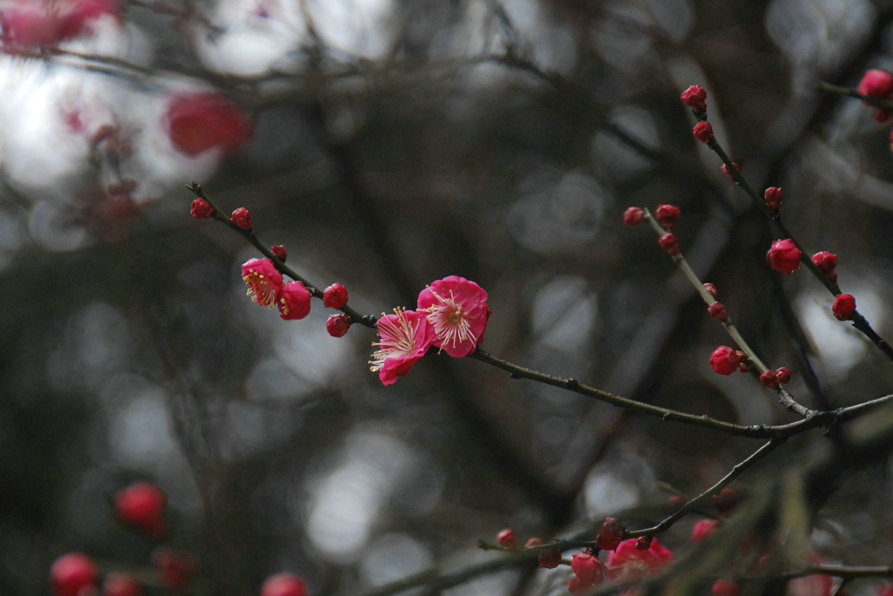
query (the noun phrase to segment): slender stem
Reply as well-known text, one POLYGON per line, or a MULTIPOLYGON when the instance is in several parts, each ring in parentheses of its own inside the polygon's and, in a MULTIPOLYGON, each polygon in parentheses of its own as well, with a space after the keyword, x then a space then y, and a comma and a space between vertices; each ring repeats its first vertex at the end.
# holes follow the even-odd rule
MULTIPOLYGON (((800 260, 819 282, 823 284, 834 297, 842 292, 836 281, 830 279, 812 260, 803 246, 783 222, 779 213, 767 207, 764 200, 742 175, 739 168, 730 158, 718 141, 714 139, 707 143, 708 147, 716 153, 725 165, 728 173, 739 187, 751 198, 754 203, 778 229, 782 236, 790 239, 800 251, 800 260)), ((893 347, 870 327, 870 323, 856 310, 851 317, 852 324, 876 345, 889 359, 893 360, 893 347)), ((706 113, 694 113, 698 119, 706 121, 706 113)), ((856 93, 846 93, 867 100, 871 99, 856 93)))
POLYGON ((627 532, 627 536, 631 537, 646 536, 651 536, 665 531, 675 523, 727 485, 733 480, 757 462, 765 457, 786 440, 783 438, 773 438, 760 447, 749 456, 734 466, 724 477, 697 496, 687 502, 676 511, 653 526, 648 528, 627 532))
MULTIPOLYGON (((708 307, 717 302, 714 296, 706 290, 704 284, 694 271, 685 258, 683 253, 680 249, 672 258, 674 262, 682 271, 686 277, 708 307)), ((749 345, 728 316, 722 323, 730 336, 738 347, 746 356, 748 361, 761 373, 769 369, 749 345)), ((779 403, 787 409, 805 418, 809 417, 814 411, 797 402, 791 394, 780 383, 776 390, 779 403)), ((661 227, 648 208, 643 208, 644 218, 658 236, 664 235, 668 231, 661 227)))

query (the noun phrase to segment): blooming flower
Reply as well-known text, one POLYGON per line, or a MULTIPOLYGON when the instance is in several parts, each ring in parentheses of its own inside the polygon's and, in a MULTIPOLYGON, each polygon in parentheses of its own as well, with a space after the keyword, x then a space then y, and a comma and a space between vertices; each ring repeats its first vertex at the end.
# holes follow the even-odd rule
POLYGON ((653 538, 649 547, 645 550, 637 550, 636 545, 637 539, 633 538, 622 541, 615 551, 610 552, 607 557, 607 574, 610 581, 615 584, 628 583, 643 579, 658 572, 673 560, 673 553, 653 538))
POLYGON ((286 284, 281 288, 280 295, 278 302, 278 308, 280 312, 280 317, 285 320, 293 320, 305 318, 311 309, 311 294, 301 281, 293 281, 286 284))
POLYGON ((383 315, 376 324, 380 340, 372 344, 378 348, 372 355, 372 360, 369 361, 371 372, 377 372, 382 383, 388 385, 393 384, 397 378, 407 375, 413 364, 425 354, 435 339, 435 329, 428 319, 428 313, 420 311, 408 311, 399 307, 390 315, 383 315))
POLYGON ((789 274, 798 269, 800 265, 800 261, 801 251, 790 238, 773 242, 766 256, 767 261, 771 268, 777 271, 785 274, 789 274))
POLYGON ((482 340, 490 313, 486 300, 487 292, 474 282, 458 276, 453 275, 434 282, 424 289, 418 296, 418 310, 427 313, 427 319, 432 325, 435 336, 433 345, 445 351, 452 357, 463 357, 473 352, 482 340))
POLYGON ((283 284, 282 276, 269 259, 251 258, 242 265, 242 278, 249 287, 247 293, 258 305, 271 307, 278 300, 283 284))

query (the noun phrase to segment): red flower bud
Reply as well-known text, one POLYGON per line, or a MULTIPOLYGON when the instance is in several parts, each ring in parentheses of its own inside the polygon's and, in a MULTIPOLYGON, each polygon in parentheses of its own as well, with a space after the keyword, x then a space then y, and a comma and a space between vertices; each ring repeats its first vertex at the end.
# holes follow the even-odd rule
POLYGON ((623 217, 625 225, 633 226, 638 225, 642 220, 644 216, 644 211, 641 207, 630 206, 624 212, 623 217))
POLYGON ((725 306, 719 302, 714 302, 708 306, 707 310, 710 316, 719 321, 724 322, 727 320, 727 314, 725 306))
POLYGON ((680 214, 680 210, 677 206, 668 204, 659 204, 655 210, 655 216, 659 225, 667 231, 671 230, 673 226, 678 219, 680 214))
POLYGON ((335 309, 340 309, 348 302, 348 292, 344 286, 336 282, 329 286, 324 291, 323 301, 324 306, 335 309))
POLYGON ((676 255, 679 253, 678 240, 676 236, 671 233, 669 233, 662 236, 658 239, 660 246, 667 252, 672 255, 676 255))
POLYGON ((700 121, 693 127, 693 136, 698 140, 704 143, 709 144, 714 141, 714 133, 711 124, 705 121, 700 121))
POLYGON ((707 282, 703 284, 703 285, 706 290, 710 294, 715 298, 717 297, 718 293, 718 291, 716 287, 713 283, 707 282))
POLYGON ((792 372, 789 368, 785 367, 779 367, 776 371, 776 378, 780 383, 785 384, 789 382, 792 376, 792 372))
POLYGON ((858 92, 863 95, 883 98, 889 95, 893 89, 893 75, 884 70, 878 69, 871 69, 864 74, 857 88, 858 92))
POLYGON ((127 573, 110 573, 106 578, 103 584, 102 596, 142 596, 143 593, 139 583, 133 576, 127 573))
POLYGON ((732 168, 730 168, 726 164, 722 164, 721 169, 724 174, 730 179, 734 179, 733 169, 735 173, 736 172, 740 172, 740 168, 736 162, 732 162, 732 168))
POLYGON ((800 265, 801 252, 790 238, 782 240, 776 240, 772 245, 766 256, 767 261, 771 268, 784 274, 789 274, 798 269, 800 265))
POLYGON ((164 533, 165 525, 164 511, 166 504, 166 495, 156 486, 147 482, 138 482, 119 491, 114 497, 115 510, 119 519, 126 524, 141 530, 151 537, 158 538, 164 533))
POLYGON ((856 309, 856 305, 855 298, 849 294, 838 294, 835 298, 832 308, 834 315, 837 319, 842 321, 850 319, 856 309))
POLYGON ((596 539, 597 547, 603 550, 610 551, 615 550, 623 538, 625 530, 619 519, 612 517, 606 517, 601 527, 596 539))
POLYGON ((90 587, 96 585, 98 578, 98 569, 93 560, 81 553, 73 552, 61 556, 55 560, 50 569, 50 580, 54 594, 58 596, 77 596, 83 593, 89 593, 90 587))
POLYGON ((706 539, 716 531, 718 522, 714 519, 704 519, 706 520, 701 520, 695 523, 692 529, 691 540, 697 542, 706 539))
POLYGON ((692 85, 681 94, 680 98, 684 105, 695 111, 702 112, 706 111, 706 99, 707 95, 705 90, 700 85, 692 85))
POLYGON ((292 281, 282 286, 277 306, 280 312, 280 317, 285 320, 293 320, 305 318, 311 309, 311 295, 302 282, 298 281, 292 281))
POLYGON ((525 542, 524 547, 527 548, 535 546, 538 546, 543 544, 542 540, 538 537, 532 536, 525 542))
POLYGON ((720 579, 714 583, 711 589, 712 596, 739 596, 740 592, 738 585, 734 582, 730 580, 720 579))
POLYGON ((538 556, 538 562, 539 566, 548 569, 556 568, 561 563, 562 555, 560 549, 554 549, 550 550, 544 551, 538 556))
POLYGON ((212 217, 214 213, 214 209, 206 199, 202 198, 196 198, 191 205, 191 216, 197 219, 203 219, 212 217))
POLYGON ((345 335, 353 321, 347 314, 339 314, 331 315, 326 322, 326 331, 333 337, 341 337, 345 335))
POLYGON ((606 566, 594 555, 588 551, 583 551, 573 555, 571 566, 574 572, 581 582, 589 587, 597 585, 604 581, 606 574, 606 566))
POLYGON ((764 386, 775 389, 779 387, 779 382, 777 379, 777 375, 776 371, 770 370, 767 369, 760 374, 760 381, 764 386))
POLYGON ((651 536, 641 536, 636 539, 635 546, 636 550, 641 551, 646 551, 650 549, 652 543, 653 537, 651 536))
POLYGON ((287 251, 283 245, 275 245, 271 247, 271 252, 281 261, 285 262, 287 255, 287 251))
POLYGON ((764 192, 764 201, 766 205, 770 210, 775 211, 779 210, 783 202, 783 192, 781 187, 767 187, 764 192))
POLYGON ((504 548, 511 549, 515 547, 517 542, 515 534, 511 528, 504 528, 498 532, 496 536, 498 544, 504 548))
POLYGON ((837 265, 838 260, 838 256, 827 251, 821 251, 812 256, 812 262, 822 271, 827 274, 833 272, 837 265))
POLYGON ((234 224, 240 228, 246 230, 251 230, 253 226, 252 218, 250 212, 245 207, 241 207, 234 210, 231 215, 231 218, 234 224))
POLYGON ((719 346, 714 351, 709 358, 710 365, 715 372, 722 375, 729 375, 736 370, 739 362, 739 357, 735 350, 728 346, 719 346))
POLYGON ((308 596, 309 591, 303 579, 290 573, 278 573, 267 578, 264 582, 261 589, 261 596, 308 596))

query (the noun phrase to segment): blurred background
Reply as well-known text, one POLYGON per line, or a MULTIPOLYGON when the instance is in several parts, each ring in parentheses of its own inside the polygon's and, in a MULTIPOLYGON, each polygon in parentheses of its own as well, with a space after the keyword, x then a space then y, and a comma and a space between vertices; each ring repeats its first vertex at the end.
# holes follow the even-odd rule
MULTIPOLYGON (((509 525, 520 538, 565 536, 624 511, 631 528, 658 522, 673 491, 692 498, 759 446, 754 441, 634 415, 574 394, 511 377, 476 360, 429 354, 393 386, 383 387, 367 367, 374 333, 358 325, 340 340, 327 335, 320 301, 303 321, 287 321, 248 300, 238 266, 258 253, 223 225, 190 218, 187 185, 195 179, 224 211, 248 206, 262 243, 286 245, 289 265, 321 288, 337 280, 349 289, 352 306, 371 315, 413 304, 424 284, 455 273, 486 288, 492 313, 483 348, 499 357, 647 402, 745 424, 794 421, 752 377, 715 375, 707 361, 714 347, 730 341, 646 229, 621 225, 626 206, 673 203, 683 210, 674 232, 698 275, 714 284, 740 330, 769 366, 793 369, 792 394, 809 407, 838 407, 890 393, 893 371, 882 353, 830 313, 831 295, 803 270, 784 277, 766 268, 764 254, 777 236, 743 193, 720 172, 718 158, 690 136, 694 120, 678 97, 691 83, 705 86, 715 134, 754 187, 783 186, 785 220, 809 250, 838 253, 840 282, 881 336, 893 335, 888 299, 893 291, 893 168, 889 132, 859 100, 817 92, 817 79, 854 88, 867 68, 893 68, 893 3, 885 0, 658 1, 426 0, 157 0, 57 2, 0 2, 4 52, 0 64, 0 593, 49 594, 48 567, 62 552, 85 551, 107 568, 145 569, 155 548, 111 519, 111 496, 134 480, 151 480, 168 494, 171 522, 165 545, 200 557, 194 594, 257 594, 264 576, 284 570, 305 576, 313 594, 361 594, 418 572, 458 568, 494 557, 475 546, 509 525), (37 26, 19 14, 26 9, 44 18, 80 10, 77 27, 37 26)), ((826 482, 805 484, 808 547, 830 562, 889 565, 891 529, 890 408, 874 417, 886 439, 848 450, 862 436, 813 431, 787 443, 733 487, 759 493, 761 482, 838 450, 826 482)), ((534 573, 511 569, 475 577, 443 594, 566 594, 567 567, 534 573)), ((660 539, 682 558, 693 520, 686 519, 660 539)), ((871 580, 853 584, 851 594, 874 593, 871 580)))

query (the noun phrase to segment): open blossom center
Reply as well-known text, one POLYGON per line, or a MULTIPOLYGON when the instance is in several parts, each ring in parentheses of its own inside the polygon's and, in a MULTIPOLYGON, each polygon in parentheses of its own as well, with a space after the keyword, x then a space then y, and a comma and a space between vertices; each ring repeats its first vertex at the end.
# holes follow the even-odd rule
POLYGON ((276 300, 277 288, 265 275, 255 270, 247 270, 243 276, 243 279, 248 286, 247 295, 251 297, 258 305, 272 307, 276 300))
POLYGON ((452 290, 449 298, 445 298, 432 291, 438 303, 430 307, 427 318, 434 328, 435 333, 441 340, 441 346, 448 344, 452 347, 467 341, 476 342, 475 334, 471 331, 471 326, 463 311, 462 306, 455 301, 452 290))
POLYGON ((380 337, 380 341, 372 343, 379 348, 373 353, 369 362, 371 372, 379 372, 387 359, 406 357, 411 355, 416 348, 416 326, 406 317, 405 309, 395 309, 395 317, 383 317, 378 322, 377 326, 380 337))

